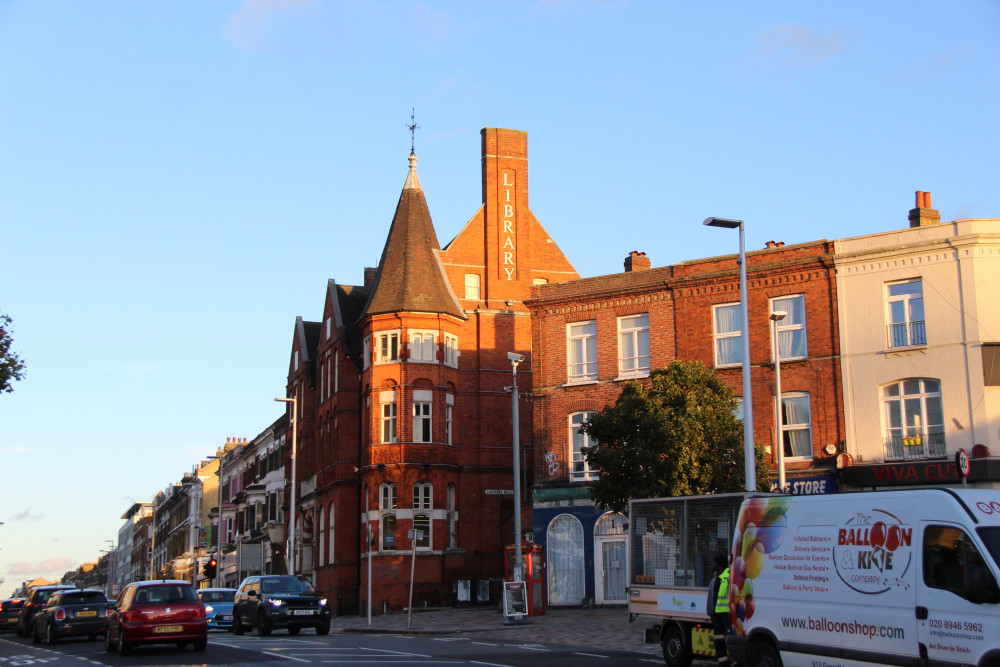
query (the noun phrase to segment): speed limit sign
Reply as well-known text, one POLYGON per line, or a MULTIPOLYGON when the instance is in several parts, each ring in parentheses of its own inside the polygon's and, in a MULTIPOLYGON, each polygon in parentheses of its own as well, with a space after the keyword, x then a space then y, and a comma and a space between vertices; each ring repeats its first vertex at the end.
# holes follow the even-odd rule
POLYGON ((959 449, 956 455, 956 467, 960 477, 964 478, 968 477, 970 469, 970 463, 968 455, 964 449, 959 449))

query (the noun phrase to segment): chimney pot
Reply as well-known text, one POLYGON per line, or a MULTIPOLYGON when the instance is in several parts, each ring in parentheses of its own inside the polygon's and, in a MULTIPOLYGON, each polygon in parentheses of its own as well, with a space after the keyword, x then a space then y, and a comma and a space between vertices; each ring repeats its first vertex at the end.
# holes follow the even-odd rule
POLYGON ((624 267, 626 272, 630 272, 649 269, 651 266, 651 262, 649 258, 647 258, 645 253, 633 250, 625 260, 624 267))

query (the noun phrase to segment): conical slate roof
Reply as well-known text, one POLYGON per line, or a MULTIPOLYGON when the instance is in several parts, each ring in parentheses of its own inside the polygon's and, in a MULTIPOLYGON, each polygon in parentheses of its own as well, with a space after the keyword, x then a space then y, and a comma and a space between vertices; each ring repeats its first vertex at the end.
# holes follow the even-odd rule
POLYGON ((449 314, 466 319, 446 277, 438 256, 440 248, 416 170, 416 156, 411 152, 409 171, 393 219, 367 303, 361 317, 396 312, 428 312, 449 314))

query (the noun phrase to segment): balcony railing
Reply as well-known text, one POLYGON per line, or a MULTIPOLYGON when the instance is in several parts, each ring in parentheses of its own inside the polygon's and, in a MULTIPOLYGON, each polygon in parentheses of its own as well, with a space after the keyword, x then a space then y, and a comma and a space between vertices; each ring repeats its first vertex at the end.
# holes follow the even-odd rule
POLYGON ((944 433, 928 433, 903 436, 893 436, 885 439, 885 462, 932 458, 943 458, 947 456, 947 452, 944 433))
POLYGON ((925 321, 912 321, 908 322, 894 323, 887 326, 888 344, 889 348, 926 345, 925 321))

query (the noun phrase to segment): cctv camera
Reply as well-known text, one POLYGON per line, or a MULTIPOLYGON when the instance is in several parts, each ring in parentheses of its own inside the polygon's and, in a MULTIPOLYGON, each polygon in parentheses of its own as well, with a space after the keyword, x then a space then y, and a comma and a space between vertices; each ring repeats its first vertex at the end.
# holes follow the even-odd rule
POLYGON ((508 352, 507 357, 511 362, 518 363, 524 361, 524 355, 512 352, 508 352))

